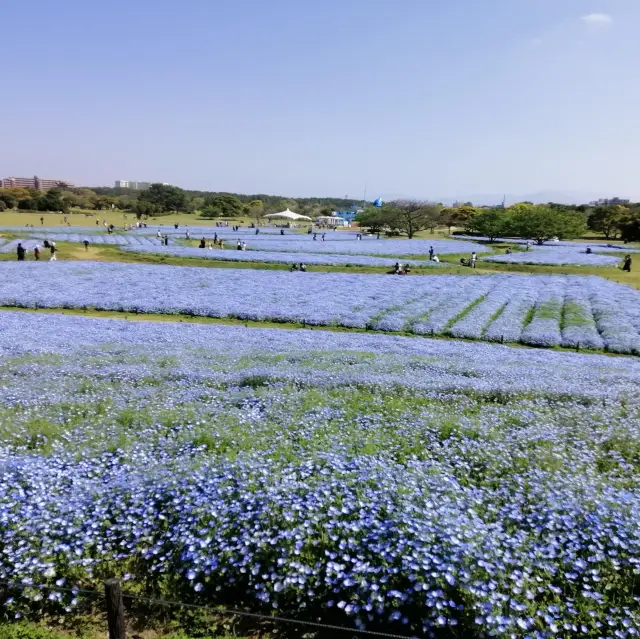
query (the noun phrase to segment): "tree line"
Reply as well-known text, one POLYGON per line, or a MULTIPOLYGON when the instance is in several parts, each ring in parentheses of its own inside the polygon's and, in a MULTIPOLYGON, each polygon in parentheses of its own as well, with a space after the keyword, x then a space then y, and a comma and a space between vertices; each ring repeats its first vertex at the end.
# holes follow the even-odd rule
POLYGON ((411 239, 418 231, 427 230, 434 232, 438 226, 448 227, 450 232, 455 228, 464 228, 466 232, 486 237, 491 241, 504 237, 515 237, 532 239, 541 244, 554 238, 562 239, 572 239, 583 236, 587 229, 605 234, 606 239, 620 238, 625 241, 640 241, 640 204, 567 205, 555 203, 536 205, 530 202, 519 203, 509 207, 490 207, 476 208, 470 202, 457 207, 446 207, 434 202, 411 200, 398 200, 386 203, 381 207, 372 206, 355 217, 361 226, 373 232, 385 232, 390 235, 406 234, 411 239))
MULTIPOLYGON (((383 231, 391 235, 406 234, 410 239, 421 230, 435 231, 436 227, 463 228, 468 232, 494 239, 501 237, 527 237, 542 243, 552 238, 571 239, 583 235, 587 229, 601 233, 608 239, 621 239, 625 241, 640 241, 640 203, 628 203, 616 198, 602 203, 576 206, 553 203, 538 206, 526 201, 509 207, 492 207, 476 208, 469 202, 457 207, 446 207, 439 203, 414 200, 396 200, 379 207, 371 206, 356 217, 361 226, 375 232, 383 231)), ((61 189, 53 188, 44 193, 37 190, 16 187, 0 188, 0 212, 8 209, 65 212, 75 209, 98 211, 116 209, 133 212, 140 218, 166 215, 176 212, 195 213, 206 219, 244 217, 258 219, 269 213, 289 209, 307 216, 330 215, 333 210, 343 210, 359 204, 357 200, 325 198, 306 198, 290 199, 266 195, 247 195, 217 192, 187 191, 175 186, 158 183, 143 191, 105 187, 61 189)))
POLYGON ((196 213, 206 218, 247 216, 256 218, 271 212, 277 212, 288 209, 307 216, 330 215, 333 210, 343 210, 361 203, 356 200, 336 198, 286 198, 268 195, 249 195, 218 192, 188 191, 175 186, 158 183, 143 191, 109 187, 75 188, 68 189, 54 188, 44 193, 38 190, 12 187, 0 189, 0 211, 11 209, 35 211, 56 211, 67 212, 72 209, 96 211, 114 209, 132 211, 140 217, 168 215, 175 212, 196 213))

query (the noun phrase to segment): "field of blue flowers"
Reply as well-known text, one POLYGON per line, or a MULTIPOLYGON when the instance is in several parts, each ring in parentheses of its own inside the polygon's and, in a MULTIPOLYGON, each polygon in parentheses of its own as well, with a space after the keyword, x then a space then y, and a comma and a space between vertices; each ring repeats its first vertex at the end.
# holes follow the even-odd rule
POLYGON ((640 552, 640 361, 634 358, 513 348, 494 344, 416 339, 398 336, 134 322, 15 312, 0 312, 0 578, 24 585, 3 603, 11 617, 72 612, 84 606, 74 587, 99 587, 103 577, 121 576, 126 591, 202 604, 230 604, 265 612, 420 637, 634 637, 640 628, 637 581, 640 552), (73 589, 44 595, 38 584, 56 584, 73 589))
POLYGON ((539 347, 566 347, 634 354, 640 353, 640 291, 596 277, 572 276, 540 276, 509 274, 419 277, 333 273, 293 273, 278 271, 203 268, 91 262, 28 263, 8 262, 0 263, 0 306, 94 309, 129 312, 179 314, 377 330, 503 342, 516 342, 539 347))

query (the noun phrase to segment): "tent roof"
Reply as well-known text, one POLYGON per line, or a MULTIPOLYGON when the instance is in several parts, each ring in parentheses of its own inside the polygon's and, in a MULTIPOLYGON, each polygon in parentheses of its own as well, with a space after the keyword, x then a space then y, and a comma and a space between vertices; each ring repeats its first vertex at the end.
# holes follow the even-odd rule
POLYGON ((287 209, 285 211, 277 213, 270 214, 263 216, 266 218, 274 218, 296 220, 307 220, 311 221, 310 217, 298 214, 287 209))

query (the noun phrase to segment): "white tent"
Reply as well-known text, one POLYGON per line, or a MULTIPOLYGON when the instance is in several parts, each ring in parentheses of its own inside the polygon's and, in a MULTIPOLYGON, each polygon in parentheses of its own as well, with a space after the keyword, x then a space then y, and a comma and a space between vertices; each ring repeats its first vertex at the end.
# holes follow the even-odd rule
POLYGON ((285 219, 297 221, 298 220, 306 220, 311 221, 310 217, 298 214, 288 209, 282 212, 265 215, 264 218, 275 219, 285 219))

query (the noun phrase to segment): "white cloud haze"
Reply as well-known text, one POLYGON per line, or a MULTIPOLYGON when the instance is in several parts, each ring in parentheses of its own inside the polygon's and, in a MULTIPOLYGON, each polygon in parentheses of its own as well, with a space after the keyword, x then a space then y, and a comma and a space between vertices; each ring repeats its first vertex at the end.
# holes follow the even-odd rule
POLYGON ((613 22, 613 18, 609 14, 601 13, 594 13, 583 16, 581 19, 585 24, 593 26, 604 26, 609 25, 613 22))

